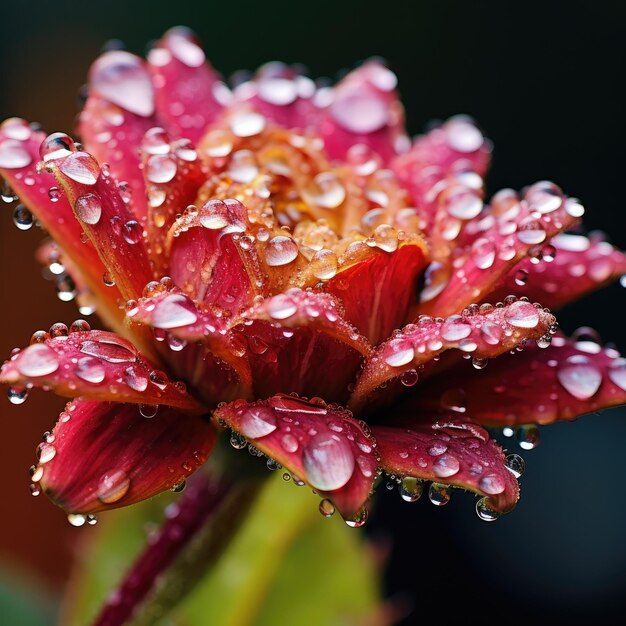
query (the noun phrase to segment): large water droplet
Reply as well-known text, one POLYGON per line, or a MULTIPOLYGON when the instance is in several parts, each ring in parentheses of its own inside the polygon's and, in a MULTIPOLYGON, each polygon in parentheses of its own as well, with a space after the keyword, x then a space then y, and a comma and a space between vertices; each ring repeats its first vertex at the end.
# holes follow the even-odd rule
POLYGON ((479 482, 479 486, 480 490, 487 494, 492 495, 496 495, 502 493, 505 489, 506 485, 505 484, 504 479, 496 474, 490 474, 482 477, 479 482))
POLYGON ((451 493, 450 487, 448 485, 432 482, 429 488, 428 495, 430 502, 436 506, 444 506, 450 501, 451 493))
POLYGON ((141 59, 127 52, 118 50, 105 53, 94 63, 90 72, 90 86, 107 100, 120 106, 130 112, 141 116, 148 117, 152 115, 155 107, 152 81, 141 59))
POLYGON ((498 512, 493 510, 489 505, 489 499, 486 497, 484 497, 479 499, 476 503, 476 512, 479 518, 483 521, 488 522, 492 522, 499 518, 502 515, 498 512))
POLYGON ((130 479, 124 470, 115 470, 105 473, 100 479, 97 490, 97 497, 103 504, 110 504, 121 500, 128 492, 130 485, 130 479))
POLYGON ((385 357, 385 362, 392 367, 400 367, 409 363, 415 358, 415 351, 411 342, 403 339, 399 339, 392 342, 388 347, 385 357))
POLYGON ((170 182, 176 176, 177 170, 177 165, 175 159, 168 155, 161 155, 157 154, 150 157, 146 164, 146 179, 151 182, 157 184, 162 184, 170 182))
POLYGON ((74 152, 62 160, 59 165, 59 170, 69 178, 77 183, 87 185, 94 185, 97 181, 101 171, 98 163, 93 156, 85 152, 74 152))
POLYGON ((105 369, 100 359, 89 356, 79 359, 76 365, 75 374, 77 377, 90 383, 97 384, 102 382, 105 377, 105 369))
POLYGON ((267 304, 267 311, 270 316, 275 319, 281 320, 289 318, 297 312, 297 307, 294 301, 287 295, 282 294, 272 298, 267 304))
POLYGON ((509 305, 505 313, 505 318, 508 323, 515 327, 524 328, 535 328, 539 322, 539 311, 533 304, 523 301, 518 301, 509 305))
POLYGON ((298 245, 291 237, 283 236, 275 236, 267 244, 265 250, 265 257, 266 263, 270 266, 280 266, 288 264, 295 260, 298 255, 298 245))
POLYGON ((16 364, 17 368, 21 374, 27 377, 39 377, 48 375, 56 371, 59 366, 59 360, 57 354, 51 348, 44 344, 33 344, 22 351, 19 356, 16 364))
POLYGON ((519 446, 525 450, 529 450, 533 449, 539 445, 540 439, 540 430, 536 425, 532 424, 528 425, 524 425, 517 428, 516 433, 519 446))
POLYGON ((102 214, 102 206, 100 198, 97 194, 91 193, 87 193, 77 198, 74 208, 78 219, 87 224, 94 225, 98 223, 102 214))
POLYGON ((351 448, 347 441, 335 434, 325 432, 313 436, 303 449, 302 461, 308 482, 313 488, 325 491, 332 491, 345 486, 352 476, 355 466, 355 458, 351 448))
POLYGON ((557 371, 557 378, 563 387, 573 396, 579 400, 588 400, 597 392, 602 382, 602 373, 585 355, 574 355, 565 360, 560 366, 557 371))
POLYGON ((230 127, 234 135, 241 138, 250 137, 257 135, 265 129, 267 122, 266 118, 260 113, 249 111, 243 111, 234 114, 230 117, 229 122, 230 127))
POLYGON ((31 155, 21 142, 10 139, 6 139, 0 143, 0 168, 13 169, 23 168, 31 164, 32 160, 32 156, 31 155))
POLYGON ((367 508, 363 507, 353 514, 344 518, 345 523, 352 528, 359 528, 363 526, 366 522, 368 518, 368 513, 367 508))
POLYGON ((350 132, 358 134, 370 134, 386 126, 389 120, 390 108, 384 99, 379 95, 363 89, 359 89, 347 94, 342 94, 331 104, 331 113, 334 119, 343 127, 350 132))
POLYGON ((250 439, 256 439, 264 437, 275 431, 277 427, 277 421, 273 411, 269 408, 262 406, 253 407, 247 408, 241 418, 240 429, 243 435, 250 439))
POLYGON ((172 294, 165 297, 156 307, 153 313, 152 320, 153 326, 160 329, 170 329, 183 327, 195 323, 198 319, 196 313, 191 308, 192 304, 188 297, 181 294, 172 294))
POLYGON ((134 362, 136 359, 136 355, 126 347, 117 343, 105 341, 97 341, 87 340, 82 343, 80 350, 85 354, 97 357, 111 363, 117 363, 134 362))
POLYGON ((319 511, 323 516, 328 518, 332 516, 335 512, 335 507, 330 499, 322 499, 319 506, 319 511))
POLYGON ((433 471, 436 476, 440 478, 446 478, 454 475, 458 473, 460 469, 460 464, 457 458, 448 454, 443 454, 437 458, 437 459, 433 464, 433 471))
POLYGON ((507 455, 505 463, 507 470, 511 472, 515 478, 519 478, 524 473, 525 469, 525 460, 519 455, 514 453, 507 455))
POLYGON ((407 476, 402 479, 398 487, 401 498, 407 502, 415 502, 422 496, 423 490, 423 481, 413 477, 407 476))
POLYGON ((458 315, 452 315, 442 325, 440 333, 441 337, 446 341, 454 342, 466 338, 471 334, 472 326, 464 319, 458 315))

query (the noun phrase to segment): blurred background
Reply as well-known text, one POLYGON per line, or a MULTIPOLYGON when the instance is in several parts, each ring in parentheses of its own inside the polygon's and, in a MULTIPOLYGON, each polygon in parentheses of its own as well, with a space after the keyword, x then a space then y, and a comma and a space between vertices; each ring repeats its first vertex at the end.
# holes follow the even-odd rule
MULTIPOLYGON (((623 80, 626 57, 626 3, 616 1, 519 3, 443 1, 277 2, 77 2, 58 0, 44 3, 5 2, 0 41, 0 118, 16 115, 41 123, 47 131, 72 130, 79 92, 89 65, 108 39, 121 39, 131 51, 141 53, 170 26, 183 23, 197 31, 214 66, 225 75, 275 59, 305 64, 313 77, 331 77, 372 55, 383 56, 397 74, 411 134, 421 132, 430 120, 464 112, 474 116, 495 144, 493 167, 487 181, 490 194, 505 186, 517 188, 541 179, 552 179, 586 204, 586 228, 605 230, 615 244, 626 248, 624 189, 626 107, 623 80)), ((486 624, 505 619, 508 625, 541 618, 567 623, 623 623, 620 613, 626 608, 626 506, 621 491, 625 473, 626 412, 618 409, 542 430, 542 444, 525 454, 528 469, 522 480, 522 500, 514 513, 490 525, 477 520, 472 498, 455 493, 449 506, 438 510, 425 501, 410 505, 382 489, 366 533, 391 545, 386 593, 407 599, 414 609, 403 625, 422 624, 425 615, 446 624, 453 603, 486 624)), ((0 518, 0 582, 24 577, 53 603, 66 579, 76 535, 59 509, 29 495, 27 471, 43 431, 51 428, 63 401, 35 392, 22 407, 1 402, 0 474, 4 493, 0 518)), ((32 257, 42 233, 16 231, 8 207, 0 213, 1 355, 27 342, 33 330, 78 317, 72 305, 59 302, 32 257)), ((567 333, 582 325, 597 327, 604 338, 626 351, 623 288, 617 285, 589 297, 558 316, 567 333)), ((10 605, 11 592, 0 591, 0 610, 10 605)))

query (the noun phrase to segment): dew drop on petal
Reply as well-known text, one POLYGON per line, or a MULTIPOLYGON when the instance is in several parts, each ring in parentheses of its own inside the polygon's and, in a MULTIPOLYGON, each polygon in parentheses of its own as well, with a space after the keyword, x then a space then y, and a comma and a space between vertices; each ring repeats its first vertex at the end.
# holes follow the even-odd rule
POLYGON ((501 493, 505 490, 506 486, 504 480, 499 476, 495 474, 490 474, 482 477, 481 478, 478 485, 480 490, 485 493, 491 495, 496 495, 501 493))
POLYGON ((61 161, 59 165, 59 170, 69 178, 77 183, 87 185, 95 185, 101 172, 100 166, 94 157, 88 153, 79 151, 72 153, 61 161))
POLYGON ((501 515, 500 513, 490 508, 489 504, 489 500, 486 496, 481 498, 476 501, 476 512, 479 518, 483 521, 488 522, 492 522, 498 519, 501 515))
POLYGON ((81 527, 86 523, 87 519, 86 515, 78 514, 68 514, 67 519, 70 524, 75 527, 81 527))
POLYGON ((579 400, 588 400, 597 392, 602 382, 602 373, 596 366, 592 364, 588 358, 582 355, 574 355, 565 360, 559 367, 557 371, 557 378, 561 385, 574 397, 579 400))
POLYGON ((367 508, 363 507, 353 515, 345 517, 344 520, 347 525, 352 528, 359 528, 363 526, 366 522, 368 518, 368 513, 367 508))
POLYGON ((350 446, 346 441, 335 434, 325 432, 313 436, 303 449, 302 461, 307 480, 312 487, 324 491, 333 491, 346 485, 352 476, 355 468, 355 458, 350 446))
POLYGON ((460 464, 458 459, 448 454, 443 454, 437 458, 437 459, 433 464, 433 471, 436 476, 440 478, 446 478, 454 475, 458 473, 460 469, 460 464))
POLYGON ((105 375, 105 369, 100 359, 90 356, 86 356, 78 360, 76 365, 75 374, 77 377, 89 383, 96 384, 103 382, 105 375))
POLYGON ((622 358, 617 358, 609 366, 607 371, 609 379, 622 390, 626 391, 626 359, 622 358))
POLYGON ((144 392, 148 385, 149 379, 145 372, 136 365, 132 365, 125 369, 124 377, 124 381, 128 387, 138 392, 144 392))
POLYGON ((269 301, 267 305, 268 314, 275 319, 281 320, 289 318, 297 312, 297 307, 293 300, 284 294, 276 296, 269 301))
POLYGON ((452 315, 442 325, 440 333, 443 340, 452 342, 461 340, 468 337, 471 333, 472 327, 470 324, 458 315, 452 315))
POLYGON ((390 344, 385 358, 385 362, 392 367, 400 367, 409 363, 415 358, 415 351, 412 344, 408 340, 398 339, 390 344))
POLYGON ((59 360, 55 352, 45 344, 33 344, 22 351, 19 356, 17 362, 17 368, 22 375, 28 377, 37 377, 49 375, 57 370, 59 366, 59 360))
POLYGON ((11 169, 16 169, 26 167, 32 163, 32 157, 28 150, 23 146, 21 142, 11 139, 6 139, 0 143, 0 168, 11 169))
POLYGON ((265 259, 268 266, 282 266, 292 262, 298 257, 298 245, 291 237, 283 236, 276 236, 269 240, 265 249, 265 259))
POLYGON ((121 500, 127 493, 130 486, 130 479, 124 470, 115 470, 104 474, 100 479, 97 490, 97 497, 103 504, 110 504, 121 500))
POLYGON ((416 502, 422 496, 423 490, 423 482, 416 478, 409 476, 405 476, 401 481, 398 487, 399 493, 402 499, 406 502, 416 502))
POLYGON ((523 301, 512 302, 507 309, 505 313, 505 318, 508 323, 515 327, 522 328, 535 328, 539 322, 539 311, 533 304, 523 301))
POLYGON ((13 221, 15 225, 19 230, 26 231, 32 228, 35 221, 34 217, 30 211, 22 204, 18 204, 15 208, 13 214, 13 221))
POLYGON ((444 484, 432 482, 429 488, 428 495, 430 502, 436 506, 443 506, 447 504, 450 500, 451 495, 449 486, 444 484))
POLYGON ((102 214, 102 206, 101 201, 98 195, 92 193, 88 193, 78 197, 75 203, 75 211, 78 218, 82 222, 90 225, 94 225, 98 223, 102 214))
POLYGON ((189 308, 191 303, 187 297, 181 294, 171 294, 158 303, 153 313, 152 320, 153 326, 159 329, 170 329, 184 327, 195 323, 198 319, 196 313, 189 308))
POLYGON ((524 472, 525 468, 525 464, 524 459, 519 455, 514 453, 506 456, 505 465, 506 469, 513 474, 514 478, 519 478, 524 472))
POLYGON ((319 510, 322 515, 328 518, 332 516, 335 512, 335 508, 331 500, 326 498, 322 499, 319 505, 319 510))
POLYGON ((230 117, 229 122, 230 127, 234 135, 242 138, 251 137, 259 134, 265 129, 267 122, 266 118, 260 113, 249 111, 243 111, 234 114, 230 117))
POLYGON ((527 271, 523 269, 518 269, 520 270, 517 270, 514 276, 514 281, 517 286, 524 286, 528 281, 528 273, 527 271))
POLYGON ((524 425, 517 428, 516 434, 519 446, 525 450, 532 450, 539 445, 540 439, 540 430, 535 424, 531 424, 529 425, 524 425))
POLYGON ((245 411, 241 418, 240 429, 243 435, 249 439, 258 439, 267 436, 276 430, 277 426, 277 421, 273 411, 267 407, 261 406, 251 407, 245 411))
POLYGON ((146 179, 150 182, 157 184, 162 184, 170 182, 176 176, 177 170, 177 165, 175 159, 168 155, 152 155, 147 161, 145 170, 146 174, 146 179))

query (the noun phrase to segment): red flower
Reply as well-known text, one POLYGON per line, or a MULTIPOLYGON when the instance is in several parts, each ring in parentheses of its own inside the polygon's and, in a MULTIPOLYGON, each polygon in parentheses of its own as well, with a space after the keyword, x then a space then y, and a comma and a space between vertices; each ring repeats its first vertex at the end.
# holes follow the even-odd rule
POLYGON ((174 28, 155 45, 146 62, 124 51, 105 52, 91 67, 87 102, 77 125, 84 147, 59 132, 47 137, 20 119, 6 120, 0 129, 0 171, 25 206, 17 207, 18 222, 29 225, 29 210, 54 241, 41 252, 60 276, 64 297, 76 292, 82 310, 95 306, 101 319, 116 332, 92 330, 82 321, 35 334, 30 346, 13 354, 0 373, 16 402, 34 385, 73 397, 40 451, 32 479, 69 512, 85 514, 130 504, 177 485, 204 463, 221 431, 230 427, 235 448, 249 444, 334 504, 353 526, 365 520, 364 506, 381 470, 398 479, 405 499, 419 498, 422 481, 431 481, 430 497, 438 505, 447 502, 449 485, 479 493, 478 512, 486 520, 515 507, 521 458, 506 457, 483 427, 548 424, 626 401, 626 360, 595 342, 556 335, 555 317, 535 300, 555 309, 626 272, 626 256, 604 241, 562 232, 575 228, 584 209, 552 183, 539 182, 519 194, 503 189, 485 207, 483 181, 491 146, 469 118, 454 117, 411 143, 405 134, 394 74, 376 61, 367 62, 332 88, 321 88, 289 67, 271 63, 231 92, 221 81, 188 31, 174 28))

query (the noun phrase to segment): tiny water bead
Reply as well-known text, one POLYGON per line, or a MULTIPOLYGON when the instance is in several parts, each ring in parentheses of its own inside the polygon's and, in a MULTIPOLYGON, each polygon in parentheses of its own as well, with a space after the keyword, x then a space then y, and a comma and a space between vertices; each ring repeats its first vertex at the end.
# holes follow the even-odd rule
POLYGON ((99 224, 102 213, 102 206, 100 197, 96 194, 92 193, 87 193, 77 198, 74 207, 75 212, 78 219, 86 224, 91 225, 99 224))
POLYGON ((100 479, 97 490, 97 497, 103 504, 110 504, 121 500, 126 494, 130 487, 130 479, 124 470, 115 470, 104 474, 100 479))
POLYGON ((536 425, 532 424, 528 425, 524 425, 517 428, 516 433, 518 444, 523 450, 533 450, 540 442, 540 430, 536 425))
POLYGON ((268 241, 265 250, 265 261, 270 267, 274 267, 286 265, 294 261, 298 255, 298 245, 291 237, 285 236, 276 236, 268 241))
POLYGON ((368 516, 368 512, 367 508, 363 507, 354 514, 350 516, 345 516, 344 520, 347 525, 352 528, 359 528, 363 526, 367 522, 368 516))
POLYGON ((67 157, 77 150, 76 145, 73 139, 67 134, 60 132, 49 134, 42 142, 39 149, 41 158, 46 162, 55 159, 67 157))
POLYGON ((23 404, 26 400, 28 396, 29 391, 28 387, 24 386, 16 387, 13 386, 8 388, 7 393, 8 400, 14 405, 18 405, 23 404))
POLYGON ((320 513, 325 517, 328 518, 332 517, 335 512, 335 507, 331 500, 325 498, 320 501, 319 508, 320 513))

